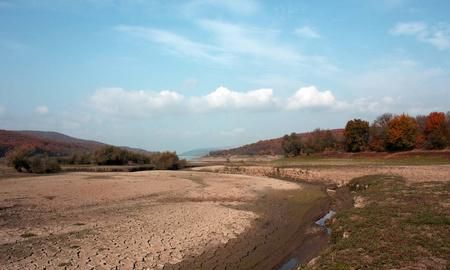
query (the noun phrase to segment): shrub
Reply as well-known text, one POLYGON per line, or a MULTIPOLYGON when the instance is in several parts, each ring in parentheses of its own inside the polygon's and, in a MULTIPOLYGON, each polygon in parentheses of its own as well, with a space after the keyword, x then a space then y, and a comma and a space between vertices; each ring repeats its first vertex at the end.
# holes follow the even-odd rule
POLYGON ((282 145, 283 151, 285 156, 296 156, 300 154, 302 150, 302 145, 300 141, 295 133, 291 133, 291 135, 285 135, 282 140, 282 145))
POLYGON ((347 122, 344 133, 345 139, 345 143, 347 151, 352 152, 358 152, 366 150, 369 139, 369 122, 359 119, 355 119, 347 122))
POLYGON ((49 158, 47 155, 43 155, 45 156, 35 156, 30 158, 30 164, 31 172, 39 174, 48 173, 53 173, 60 172, 61 168, 58 162, 54 159, 49 158))
POLYGON ((47 155, 34 155, 33 157, 34 150, 29 148, 18 148, 8 152, 7 157, 8 165, 14 167, 18 172, 39 173, 52 173, 61 171, 61 168, 59 164, 56 159, 49 158, 47 155))
POLYGON ((16 148, 10 151, 6 154, 7 164, 9 166, 13 167, 19 172, 31 172, 30 160, 29 159, 30 156, 33 151, 32 149, 23 147, 19 147, 21 148, 16 148))
POLYGON ((186 165, 186 161, 184 160, 179 160, 178 156, 173 152, 162 152, 160 153, 153 153, 151 156, 151 162, 155 167, 156 169, 161 170, 172 170, 183 169, 186 165))

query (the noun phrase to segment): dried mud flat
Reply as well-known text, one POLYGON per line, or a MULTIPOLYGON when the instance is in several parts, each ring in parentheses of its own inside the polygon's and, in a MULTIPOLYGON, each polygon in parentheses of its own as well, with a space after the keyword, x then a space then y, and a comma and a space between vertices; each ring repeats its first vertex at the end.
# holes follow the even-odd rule
POLYGON ((304 236, 303 231, 315 229, 308 227, 311 220, 326 209, 328 199, 319 187, 282 181, 269 178, 186 171, 182 172, 154 171, 130 173, 70 173, 48 176, 5 179, 0 181, 0 269, 273 269, 304 236))

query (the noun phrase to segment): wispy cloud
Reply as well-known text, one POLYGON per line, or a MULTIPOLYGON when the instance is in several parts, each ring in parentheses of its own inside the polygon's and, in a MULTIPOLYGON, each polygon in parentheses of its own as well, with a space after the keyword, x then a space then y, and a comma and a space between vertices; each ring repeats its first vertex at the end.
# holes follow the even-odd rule
POLYGON ((190 15, 195 15, 199 13, 211 12, 211 9, 216 9, 225 10, 231 13, 241 15, 249 15, 253 14, 257 12, 261 9, 259 2, 252 0, 195 0, 187 3, 184 7, 184 11, 190 15))
POLYGON ((313 28, 309 26, 303 26, 294 30, 294 33, 299 36, 302 37, 306 38, 317 39, 321 37, 321 35, 313 28))
POLYGON ((432 25, 422 22, 402 22, 397 24, 389 31, 391 35, 400 36, 410 36, 415 37, 418 41, 430 44, 440 50, 445 50, 450 48, 450 24, 446 23, 440 23, 432 25))
POLYGON ((45 115, 49 113, 49 110, 47 106, 41 105, 42 106, 38 106, 35 108, 35 112, 40 115, 45 115))
POLYGON ((121 32, 156 43, 161 44, 166 49, 171 52, 185 57, 205 59, 216 62, 224 63, 229 61, 229 57, 224 53, 220 47, 193 41, 183 36, 169 31, 159 29, 136 26, 118 25, 115 29, 121 32))
POLYGON ((281 43, 278 40, 279 31, 265 28, 254 27, 237 24, 222 21, 205 19, 198 22, 201 27, 211 33, 217 44, 220 44, 222 50, 234 54, 252 56, 267 60, 278 61, 285 61, 290 63, 300 61, 302 58, 298 52, 289 46, 281 43))

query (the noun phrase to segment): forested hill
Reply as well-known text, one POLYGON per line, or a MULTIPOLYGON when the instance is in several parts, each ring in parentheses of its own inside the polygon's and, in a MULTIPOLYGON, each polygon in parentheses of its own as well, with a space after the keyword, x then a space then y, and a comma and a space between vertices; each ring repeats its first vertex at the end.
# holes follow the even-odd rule
MULTIPOLYGON (((249 144, 239 147, 226 150, 213 151, 209 154, 213 156, 234 155, 280 155, 284 154, 282 147, 282 137, 266 140, 262 140, 255 143, 249 144)), ((330 131, 337 140, 340 141, 344 138, 344 129, 332 129, 330 131)), ((306 133, 297 133, 296 135, 301 139, 306 140, 314 134, 314 132, 308 132, 306 133)))
POLYGON ((55 132, 39 131, 22 131, 0 130, 0 157, 4 156, 9 151, 17 147, 24 147, 33 149, 37 152, 42 153, 46 153, 53 156, 67 156, 76 153, 83 153, 93 151, 101 147, 107 145, 102 143, 94 141, 79 139, 55 132))

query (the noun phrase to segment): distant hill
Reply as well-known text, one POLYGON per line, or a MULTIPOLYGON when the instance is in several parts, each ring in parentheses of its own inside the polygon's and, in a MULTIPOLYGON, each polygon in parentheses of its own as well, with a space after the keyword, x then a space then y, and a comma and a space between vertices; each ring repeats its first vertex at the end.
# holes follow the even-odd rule
MULTIPOLYGON (((213 151, 209 154, 213 156, 236 155, 283 155, 282 142, 282 137, 272 139, 259 141, 255 143, 249 144, 239 147, 226 150, 213 151)), ((329 131, 331 131, 335 137, 339 139, 343 138, 343 134, 344 130, 342 129, 333 129, 329 131)), ((303 139, 306 139, 310 136, 312 136, 312 132, 308 132, 306 133, 297 133, 297 137, 298 136, 303 139)))
MULTIPOLYGON (((69 156, 76 153, 84 153, 91 152, 109 144, 102 143, 97 141, 80 139, 56 132, 46 131, 34 131, 26 130, 22 131, 0 130, 0 157, 2 157, 10 150, 16 147, 27 147, 34 148, 39 153, 46 153, 52 156, 69 156)), ((121 148, 138 153, 149 153, 151 152, 141 149, 122 146, 121 148)))

